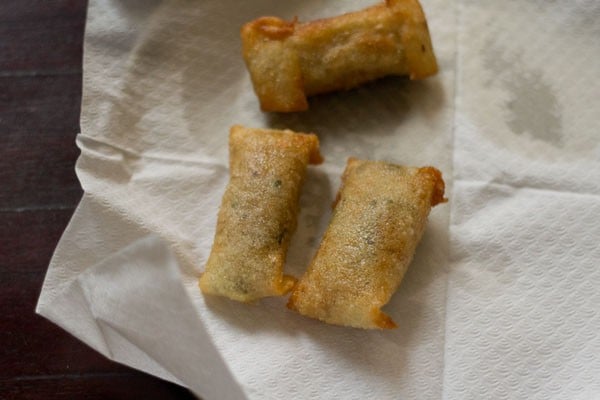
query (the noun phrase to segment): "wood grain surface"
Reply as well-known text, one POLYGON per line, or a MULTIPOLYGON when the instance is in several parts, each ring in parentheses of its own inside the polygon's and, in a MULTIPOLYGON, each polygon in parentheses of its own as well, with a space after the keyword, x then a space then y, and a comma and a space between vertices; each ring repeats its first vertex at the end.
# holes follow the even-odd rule
POLYGON ((0 280, 2 287, 0 291, 0 399, 194 399, 186 389, 109 361, 62 330, 33 313, 51 255, 82 194, 74 169, 79 152, 75 144, 75 137, 79 130, 82 48, 87 2, 82 0, 2 0, 0 4, 0 280))

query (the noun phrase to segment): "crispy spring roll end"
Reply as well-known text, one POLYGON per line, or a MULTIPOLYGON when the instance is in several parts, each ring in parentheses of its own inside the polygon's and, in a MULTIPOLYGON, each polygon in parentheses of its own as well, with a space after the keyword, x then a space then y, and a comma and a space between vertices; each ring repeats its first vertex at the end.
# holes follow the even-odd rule
POLYGON ((276 17, 263 17, 243 25, 241 30, 243 57, 248 69, 254 89, 259 100, 262 111, 276 111, 283 112, 304 111, 308 109, 308 103, 304 91, 298 55, 294 49, 286 44, 286 39, 294 33, 296 20, 286 21, 276 17))
POLYGON ((431 207, 433 207, 440 203, 444 203, 448 201, 448 199, 444 197, 445 191, 445 183, 442 177, 442 174, 436 167, 426 167, 420 168, 420 172, 421 171, 429 175, 431 180, 433 181, 433 188, 430 201, 431 207))
POLYGON ((373 325, 370 327, 373 329, 394 329, 398 327, 393 320, 388 315, 381 311, 378 307, 374 307, 371 312, 370 317, 370 321, 373 325))
MULTIPOLYGON (((248 304, 257 304, 260 298, 248 296, 247 294, 234 291, 224 291, 219 289, 214 283, 210 281, 210 277, 202 278, 206 275, 202 273, 198 282, 198 286, 205 295, 219 296, 228 297, 229 299, 248 304)), ((297 282, 295 277, 288 275, 283 275, 280 280, 275 280, 273 283, 268 296, 283 296, 289 293, 293 289, 297 282)))
POLYGON ((353 324, 335 322, 324 316, 314 315, 310 315, 297 306, 300 300, 297 298, 302 296, 302 287, 295 287, 286 305, 287 308, 309 317, 313 318, 332 324, 344 326, 350 326, 365 329, 393 329, 398 328, 396 324, 388 315, 381 311, 379 307, 373 307, 367 314, 367 318, 363 320, 357 320, 353 321, 353 324))

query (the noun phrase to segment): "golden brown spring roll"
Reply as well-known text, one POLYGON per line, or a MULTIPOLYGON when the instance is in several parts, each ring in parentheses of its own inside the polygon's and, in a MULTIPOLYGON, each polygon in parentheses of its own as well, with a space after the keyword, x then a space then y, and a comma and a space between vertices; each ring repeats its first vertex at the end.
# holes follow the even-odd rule
POLYGON ((397 325, 379 309, 387 303, 400 284, 422 235, 431 207, 444 201, 444 182, 439 171, 432 167, 417 168, 399 166, 383 162, 365 161, 350 158, 342 178, 342 186, 339 190, 331 221, 318 250, 307 271, 295 287, 287 306, 306 316, 313 317, 328 323, 361 328, 392 328, 397 325))
POLYGON ((412 79, 421 79, 436 73, 438 69, 425 17, 418 0, 386 0, 385 2, 360 11, 305 23, 283 20, 276 17, 263 17, 248 23, 242 27, 243 56, 249 71, 253 85, 263 111, 289 112, 308 110, 307 96, 355 87, 363 83, 389 75, 407 75, 412 79))
POLYGON ((282 274, 290 238, 296 227, 300 192, 308 164, 321 162, 317 135, 277 130, 252 129, 234 125, 230 132, 229 144, 230 158, 230 179, 221 203, 213 246, 203 274, 199 283, 203 293, 223 296, 243 302, 251 302, 267 296, 285 295, 295 283, 295 278, 282 274))

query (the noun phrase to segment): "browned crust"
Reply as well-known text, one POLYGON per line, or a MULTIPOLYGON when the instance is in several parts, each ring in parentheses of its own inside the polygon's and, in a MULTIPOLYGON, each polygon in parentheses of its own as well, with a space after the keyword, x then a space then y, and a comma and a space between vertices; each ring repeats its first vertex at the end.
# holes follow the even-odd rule
POLYGON ((333 217, 316 254, 304 275, 294 287, 287 306, 303 315, 333 324, 366 329, 388 329, 397 327, 394 321, 381 310, 398 287, 414 253, 425 227, 430 208, 444 200, 444 183, 440 171, 433 167, 405 167, 382 162, 366 161, 350 158, 342 177, 342 183, 337 195, 333 217))
MULTIPOLYGON (((251 76, 253 85, 263 111, 288 112, 308 110, 307 96, 354 87, 368 81, 392 74, 408 75, 412 79, 422 79, 437 73, 438 69, 424 13, 418 0, 387 0, 382 3, 358 11, 302 23, 296 20, 286 21, 276 17, 261 17, 242 26, 243 56, 251 76), (335 41, 336 32, 345 32, 342 25, 355 26, 358 20, 365 26, 362 38, 354 33, 347 46, 366 46, 372 54, 364 60, 365 65, 375 66, 377 62, 376 52, 391 54, 398 53, 395 42, 403 49, 394 68, 388 65, 368 71, 356 66, 348 66, 349 71, 343 71, 343 63, 336 59, 336 66, 328 65, 325 69, 333 68, 331 79, 320 77, 313 85, 308 77, 312 74, 308 69, 317 68, 312 61, 302 61, 311 51, 311 46, 315 49, 316 60, 320 60, 318 53, 335 41), (394 28, 383 34, 376 32, 383 17, 387 24, 394 20, 394 28)), ((336 44, 332 52, 337 51, 340 44, 336 44)))
POLYGON ((308 103, 304 91, 300 66, 294 50, 286 45, 286 39, 294 33, 296 21, 286 21, 276 17, 263 17, 243 25, 241 32, 243 57, 249 71, 255 92, 260 102, 261 111, 277 111, 282 112, 303 111, 308 109, 308 103))
POLYGON ((420 168, 420 172, 427 174, 434 183, 434 188, 431 197, 431 207, 438 205, 436 204, 444 203, 448 201, 448 199, 444 197, 445 191, 445 183, 442 177, 442 173, 438 169, 434 167, 429 166, 420 168))
POLYGON ((291 290, 296 279, 282 273, 291 236, 296 229, 300 190, 306 173, 307 164, 323 161, 319 151, 319 142, 316 135, 299 133, 288 130, 254 129, 236 125, 231 128, 229 137, 230 157, 230 178, 221 202, 213 244, 205 269, 199 280, 200 289, 204 294, 224 296, 241 302, 254 302, 264 297, 283 295, 291 290))
POLYGON ((283 40, 292 35, 294 31, 297 20, 288 21, 272 16, 267 16, 265 17, 261 17, 244 25, 242 28, 242 36, 245 37, 251 36, 256 34, 261 36, 266 39, 273 40, 283 40))
POLYGON ((427 23, 426 18, 421 5, 418 0, 386 0, 386 5, 395 12, 401 15, 406 22, 403 26, 401 36, 406 53, 410 80, 416 80, 423 79, 436 74, 438 71, 438 67, 433 48, 427 23))

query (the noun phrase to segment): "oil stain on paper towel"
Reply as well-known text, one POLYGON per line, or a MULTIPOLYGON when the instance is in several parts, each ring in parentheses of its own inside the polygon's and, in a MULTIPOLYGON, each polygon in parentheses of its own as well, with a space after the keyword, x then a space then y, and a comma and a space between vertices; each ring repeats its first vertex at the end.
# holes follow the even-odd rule
POLYGON ((506 117, 506 122, 511 131, 519 135, 528 134, 535 139, 543 140, 554 146, 559 147, 563 146, 562 127, 559 104, 551 86, 544 81, 542 72, 523 67, 519 53, 509 58, 494 42, 490 41, 484 48, 483 60, 486 68, 493 72, 495 76, 500 78, 500 82, 504 85, 510 94, 510 98, 505 105, 510 114, 506 117))

